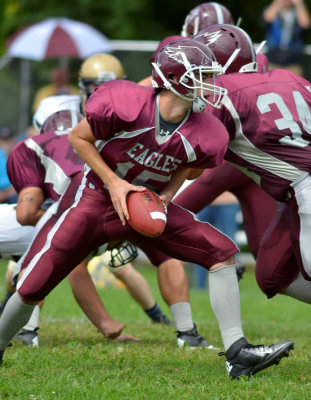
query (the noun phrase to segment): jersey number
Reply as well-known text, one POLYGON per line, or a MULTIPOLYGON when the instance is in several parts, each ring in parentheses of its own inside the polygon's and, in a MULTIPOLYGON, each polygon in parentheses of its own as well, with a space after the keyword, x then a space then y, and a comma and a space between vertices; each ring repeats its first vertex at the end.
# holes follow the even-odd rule
MULTIPOLYGON (((170 176, 161 175, 153 172, 147 171, 143 171, 133 179, 131 183, 134 185, 143 186, 151 179, 160 182, 164 183, 170 180, 170 176)), ((119 177, 124 178, 129 171, 129 170, 135 166, 136 165, 130 162, 125 162, 127 163, 119 163, 117 164, 117 168, 115 172, 119 177)), ((148 187, 153 189, 154 191, 157 188, 149 184, 148 187)))
MULTIPOLYGON (((275 123, 279 130, 289 129, 292 133, 292 136, 285 136, 278 141, 282 144, 300 147, 305 147, 309 145, 309 141, 302 138, 302 132, 298 123, 294 121, 291 113, 281 96, 275 93, 269 93, 264 95, 260 95, 257 100, 257 106, 260 112, 263 114, 271 111, 270 105, 275 104, 282 116, 282 118, 276 119, 275 123)), ((309 107, 299 91, 293 91, 292 94, 299 118, 305 132, 311 135, 311 113, 309 107)))

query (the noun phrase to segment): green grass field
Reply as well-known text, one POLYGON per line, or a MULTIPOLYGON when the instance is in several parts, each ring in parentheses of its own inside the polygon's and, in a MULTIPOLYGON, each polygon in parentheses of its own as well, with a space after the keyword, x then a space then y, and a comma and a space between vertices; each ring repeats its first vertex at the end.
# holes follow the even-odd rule
MULTIPOLYGON (((28 400, 99 399, 157 399, 199 400, 250 399, 283 399, 311 399, 310 360, 311 348, 309 306, 281 296, 268 301, 257 287, 252 269, 248 268, 240 284, 243 326, 247 338, 255 344, 268 344, 291 338, 295 343, 295 349, 289 358, 282 359, 281 363, 257 374, 249 380, 231 381, 227 375, 223 357, 219 357, 215 351, 203 349, 191 350, 177 348, 174 327, 153 325, 124 289, 108 288, 100 289, 101 296, 111 315, 127 324, 124 333, 140 337, 141 343, 119 343, 109 341, 102 337, 88 321, 73 299, 67 280, 57 287, 47 299, 41 314, 40 336, 40 348, 29 348, 17 343, 6 351, 3 365, 0 370, 0 399, 28 400)), ((217 324, 209 303, 208 292, 191 289, 191 301, 194 319, 201 333, 212 343, 223 349, 217 324)), ((169 316, 169 310, 162 300, 157 285, 155 268, 139 268, 148 281, 158 302, 169 316)), ((0 267, 0 296, 4 293, 5 262, 0 267)))

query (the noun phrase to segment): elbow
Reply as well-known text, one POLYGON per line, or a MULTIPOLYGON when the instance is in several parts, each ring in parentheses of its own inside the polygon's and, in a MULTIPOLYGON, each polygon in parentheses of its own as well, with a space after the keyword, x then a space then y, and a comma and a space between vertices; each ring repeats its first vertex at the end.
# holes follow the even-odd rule
POLYGON ((24 225, 28 225, 35 226, 36 224, 36 216, 31 212, 27 210, 19 210, 17 209, 16 213, 16 217, 19 224, 24 225))

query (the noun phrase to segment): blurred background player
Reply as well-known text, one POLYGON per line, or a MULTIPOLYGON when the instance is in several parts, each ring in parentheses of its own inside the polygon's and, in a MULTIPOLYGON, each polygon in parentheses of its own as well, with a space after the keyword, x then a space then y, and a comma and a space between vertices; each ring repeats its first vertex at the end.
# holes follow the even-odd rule
POLYGON ((202 3, 195 7, 190 11, 186 17, 182 28, 181 35, 185 37, 193 37, 199 32, 208 27, 215 24, 234 24, 234 21, 230 11, 223 5, 219 3, 215 2, 205 2, 207 3, 202 3))

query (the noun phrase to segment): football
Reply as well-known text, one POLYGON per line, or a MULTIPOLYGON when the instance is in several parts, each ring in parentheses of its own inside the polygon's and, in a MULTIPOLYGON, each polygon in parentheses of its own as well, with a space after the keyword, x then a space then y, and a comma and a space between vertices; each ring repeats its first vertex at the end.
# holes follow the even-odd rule
POLYGON ((166 216, 166 207, 165 205, 156 193, 149 189, 145 189, 143 192, 137 192, 133 191, 128 194, 127 199, 127 205, 130 219, 128 221, 129 225, 135 230, 141 234, 150 237, 159 237, 163 232, 165 228, 167 219, 166 216))

